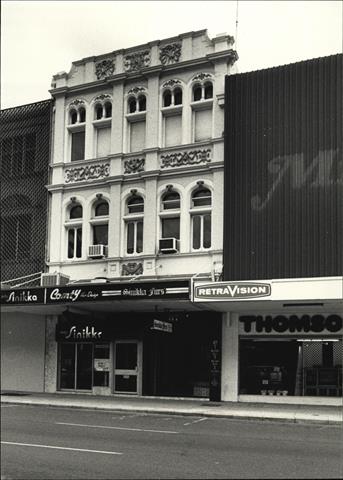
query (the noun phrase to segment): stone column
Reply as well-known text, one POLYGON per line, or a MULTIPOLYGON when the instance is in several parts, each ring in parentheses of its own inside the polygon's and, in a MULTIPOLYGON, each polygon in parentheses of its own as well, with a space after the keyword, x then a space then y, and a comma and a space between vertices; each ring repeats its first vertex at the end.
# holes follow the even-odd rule
POLYGON ((222 326, 222 361, 221 384, 221 400, 225 401, 238 402, 238 381, 239 365, 238 358, 239 348, 238 325, 238 314, 228 312, 223 315, 222 326))

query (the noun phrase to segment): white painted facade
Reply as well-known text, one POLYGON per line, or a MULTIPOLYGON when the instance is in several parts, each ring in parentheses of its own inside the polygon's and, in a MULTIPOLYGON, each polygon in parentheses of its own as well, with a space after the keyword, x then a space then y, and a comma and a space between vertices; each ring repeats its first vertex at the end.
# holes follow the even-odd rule
POLYGON ((71 281, 90 280, 100 277, 113 281, 132 278, 189 278, 197 274, 213 275, 221 272, 223 225, 224 76, 233 72, 236 53, 232 48, 233 38, 227 35, 221 35, 209 40, 206 30, 182 34, 176 37, 73 62, 70 73, 63 72, 54 76, 51 93, 55 100, 50 191, 48 267, 50 272, 60 272, 69 276, 71 281), (144 200, 144 212, 136 217, 143 221, 143 247, 140 252, 128 253, 127 242, 128 222, 133 218, 127 215, 127 202, 133 191, 144 200), (169 216, 180 220, 178 252, 172 253, 160 253, 159 240, 162 236, 162 219, 169 216), (193 248, 193 215, 202 213, 211 213, 211 247, 193 248), (93 230, 96 224, 108 224, 108 250, 102 258, 89 258, 89 246, 94 243, 93 230), (68 258, 68 228, 82 228, 82 247, 77 258, 68 258), (202 186, 211 192, 211 206, 192 208, 192 193, 202 186), (72 161, 72 136, 80 131, 84 138, 84 158, 72 161), (163 212, 162 199, 168 188, 180 196, 179 208, 163 212), (100 198, 108 202, 109 212, 104 218, 94 218, 94 205, 100 198), (82 218, 72 222, 68 216, 73 205, 82 205, 82 218), (130 102, 137 102, 137 111, 131 112, 130 102), (112 114, 106 116, 106 104, 111 105, 112 114), (139 104, 141 95, 145 96, 146 106, 139 104), (176 97, 182 90, 182 101, 176 97), (105 114, 101 119, 101 106, 105 114), (85 110, 85 120, 80 108, 85 110), (164 98, 170 93, 170 100, 164 98))

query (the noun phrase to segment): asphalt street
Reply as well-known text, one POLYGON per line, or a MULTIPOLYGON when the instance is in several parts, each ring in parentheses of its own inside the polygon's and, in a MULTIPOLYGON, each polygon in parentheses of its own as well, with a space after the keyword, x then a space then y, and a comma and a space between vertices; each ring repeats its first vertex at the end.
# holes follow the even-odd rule
POLYGON ((240 421, 231 419, 152 414, 126 414, 115 412, 80 409, 33 406, 3 405, 1 411, 1 474, 2 480, 19 479, 96 479, 219 478, 343 478, 343 445, 342 428, 334 425, 295 424, 264 421, 240 421))

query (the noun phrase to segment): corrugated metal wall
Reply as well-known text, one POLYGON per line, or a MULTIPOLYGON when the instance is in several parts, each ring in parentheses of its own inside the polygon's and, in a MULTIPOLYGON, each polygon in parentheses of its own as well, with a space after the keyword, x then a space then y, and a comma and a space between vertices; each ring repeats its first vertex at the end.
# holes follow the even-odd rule
POLYGON ((226 77, 225 150, 225 198, 224 241, 224 276, 225 280, 333 276, 343 274, 343 171, 342 146, 343 120, 342 86, 343 54, 326 57, 274 68, 226 77))
POLYGON ((48 194, 45 187, 48 182, 50 151, 52 107, 52 99, 0 111, 1 179, 1 280, 5 281, 44 270, 45 266, 45 251, 47 220, 47 202, 48 194))

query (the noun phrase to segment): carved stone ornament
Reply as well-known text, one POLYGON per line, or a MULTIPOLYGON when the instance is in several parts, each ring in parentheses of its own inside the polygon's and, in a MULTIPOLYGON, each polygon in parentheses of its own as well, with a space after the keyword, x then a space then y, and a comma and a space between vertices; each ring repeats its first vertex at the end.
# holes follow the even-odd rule
POLYGON ((83 105, 85 104, 84 100, 80 99, 75 99, 74 101, 70 103, 69 107, 74 106, 83 105))
POLYGON ((95 64, 95 70, 96 76, 98 80, 104 79, 112 75, 113 75, 115 68, 114 60, 112 59, 105 59, 95 64))
POLYGON ((137 173, 143 171, 144 171, 145 159, 143 158, 131 158, 133 159, 128 159, 124 161, 124 173, 126 174, 137 173))
POLYGON ((202 81, 208 78, 212 78, 214 77, 210 74, 208 73, 201 73, 192 78, 193 81, 197 80, 202 81))
POLYGON ((125 56, 124 61, 124 68, 126 72, 135 71, 149 66, 151 61, 151 57, 150 50, 143 50, 145 51, 141 51, 130 54, 125 56))
POLYGON ((143 273, 143 265, 142 263, 130 262, 126 264, 122 264, 122 270, 121 274, 122 276, 133 275, 142 275, 143 273))
POLYGON ((102 164, 89 165, 82 167, 69 168, 65 170, 65 183, 71 183, 90 180, 93 179, 97 179, 101 178, 108 177, 110 173, 110 163, 102 164))
POLYGON ((174 43, 170 44, 160 48, 160 60, 163 65, 167 65, 172 63, 176 63, 179 61, 181 54, 181 44, 179 43, 174 43))
POLYGON ((201 149, 203 150, 198 150, 182 152, 177 152, 165 155, 161 155, 161 168, 169 168, 179 167, 187 165, 195 165, 203 163, 207 163, 211 161, 211 149, 201 149))
POLYGON ((172 79, 166 82, 162 85, 163 88, 170 87, 172 88, 173 87, 176 85, 181 84, 181 81, 179 80, 172 79))
POLYGON ((128 94, 133 94, 135 95, 142 92, 144 92, 147 90, 143 87, 135 87, 131 89, 128 92, 128 94))
POLYGON ((98 95, 94 100, 95 101, 103 101, 107 99, 111 99, 111 96, 108 94, 100 94, 102 95, 98 95))

